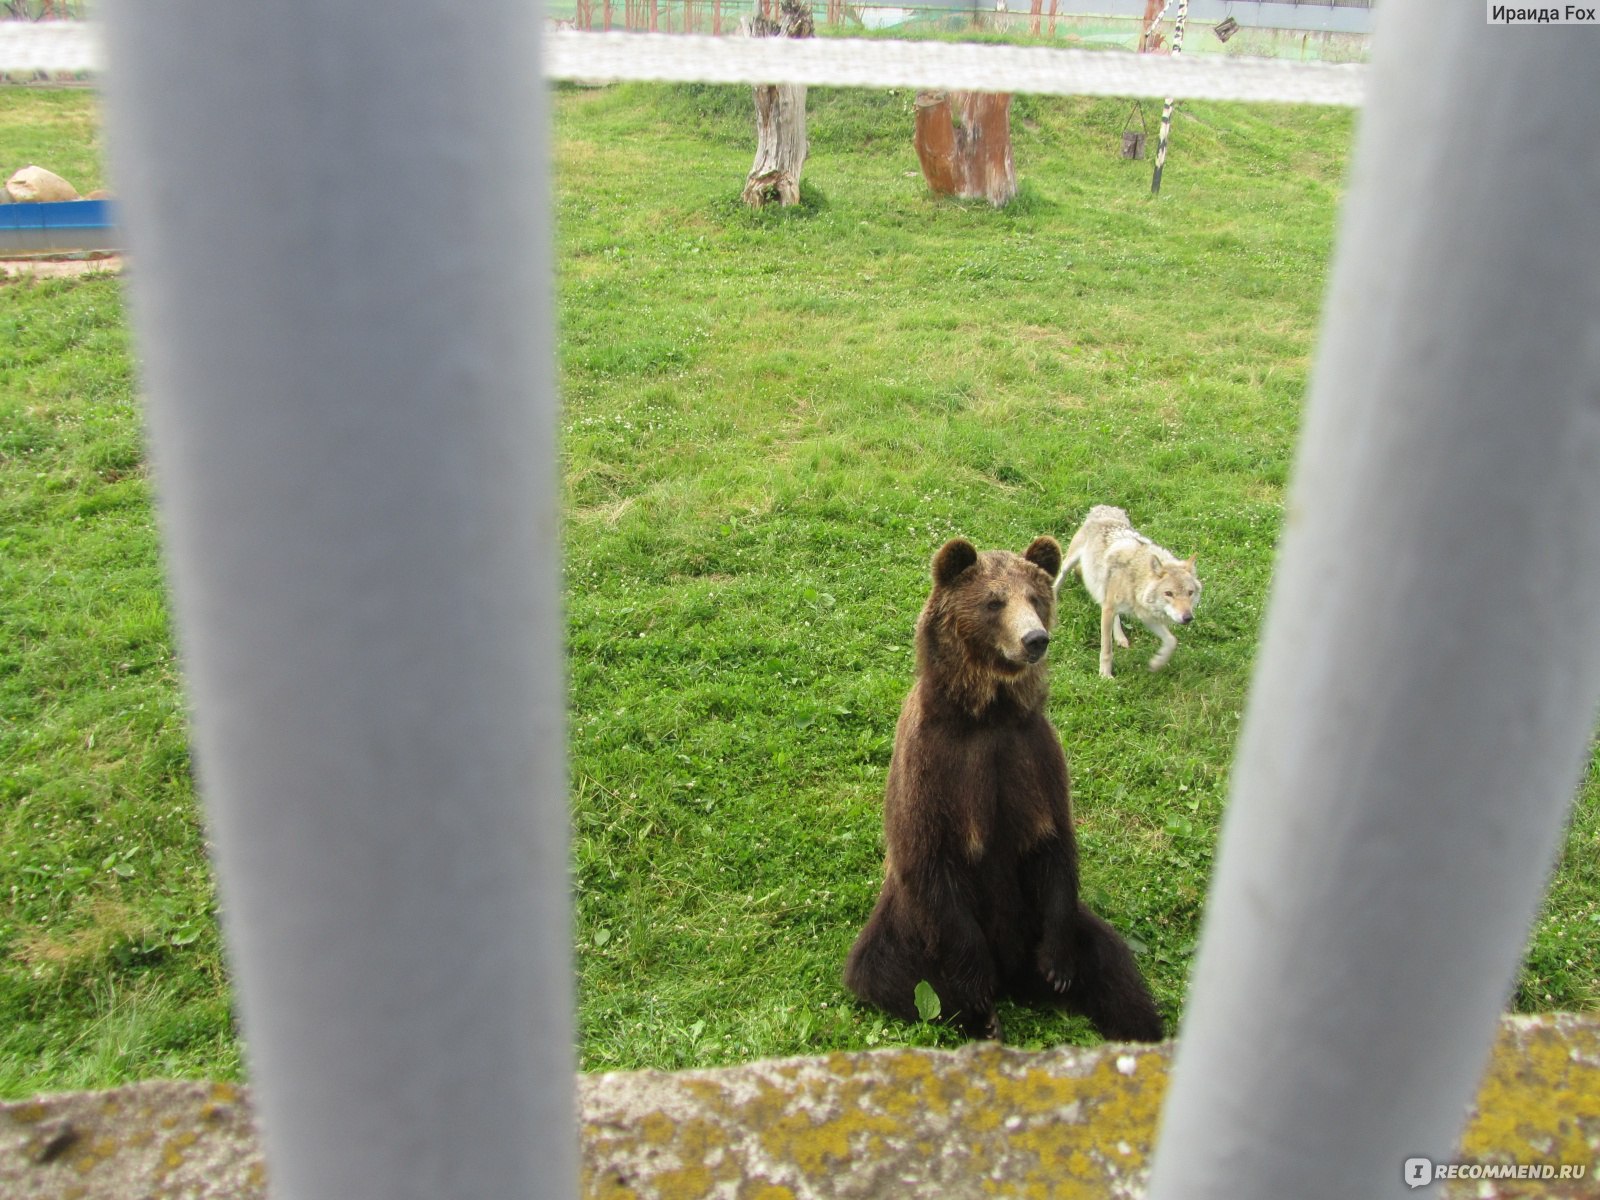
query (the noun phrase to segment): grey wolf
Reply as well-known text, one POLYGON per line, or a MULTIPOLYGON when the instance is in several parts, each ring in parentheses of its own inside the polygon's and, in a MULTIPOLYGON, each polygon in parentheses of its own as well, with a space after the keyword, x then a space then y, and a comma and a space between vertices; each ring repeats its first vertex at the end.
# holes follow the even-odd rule
POLYGON ((1113 643, 1125 649, 1130 645, 1121 623, 1122 615, 1133 615, 1161 640, 1160 648, 1147 664, 1153 672, 1165 668, 1178 644, 1170 625, 1190 625, 1202 589, 1194 557, 1182 560, 1134 529, 1125 510, 1107 504, 1093 507, 1071 540, 1055 584, 1057 593, 1069 570, 1077 569, 1089 594, 1102 609, 1099 672, 1105 678, 1112 678, 1113 643))

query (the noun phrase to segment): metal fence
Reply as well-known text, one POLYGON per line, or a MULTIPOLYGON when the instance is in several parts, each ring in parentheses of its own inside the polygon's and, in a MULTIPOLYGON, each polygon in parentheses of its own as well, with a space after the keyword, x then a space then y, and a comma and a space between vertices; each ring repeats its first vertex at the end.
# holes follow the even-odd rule
MULTIPOLYGON (((575 1196, 572 986, 564 778, 548 158, 539 20, 523 1, 341 0, 295 21, 268 4, 109 1, 111 143, 137 269, 130 281, 177 614, 252 1075, 276 1190, 293 1199, 575 1196)), ((1460 0, 1418 0, 1387 15, 1351 183, 1278 572, 1151 1185, 1155 1198, 1402 1196, 1405 1157, 1449 1158, 1542 888, 1600 701, 1600 640, 1584 635, 1580 598, 1600 595, 1600 242, 1590 236, 1598 169, 1589 149, 1589 48, 1560 30, 1496 29, 1460 0)))

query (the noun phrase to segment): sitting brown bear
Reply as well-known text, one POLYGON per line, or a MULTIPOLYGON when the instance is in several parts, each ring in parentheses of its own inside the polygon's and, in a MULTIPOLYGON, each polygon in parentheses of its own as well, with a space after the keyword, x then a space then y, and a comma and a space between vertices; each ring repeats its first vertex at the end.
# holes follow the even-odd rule
POLYGON ((1065 756, 1044 711, 1047 693, 1044 659, 1054 615, 1053 583, 1063 556, 1056 540, 1040 536, 1020 556, 1004 550, 980 553, 964 538, 947 542, 932 560, 933 587, 916 627, 917 676, 899 718, 885 796, 885 880, 876 906, 848 956, 844 982, 858 997, 905 1020, 916 1020, 915 987, 926 980, 940 998, 942 1015, 969 1036, 999 1038, 998 999, 1051 1000, 1087 1017, 1108 1039, 1154 1041, 1164 1036, 1161 1018, 1124 939, 1081 902, 1065 756))

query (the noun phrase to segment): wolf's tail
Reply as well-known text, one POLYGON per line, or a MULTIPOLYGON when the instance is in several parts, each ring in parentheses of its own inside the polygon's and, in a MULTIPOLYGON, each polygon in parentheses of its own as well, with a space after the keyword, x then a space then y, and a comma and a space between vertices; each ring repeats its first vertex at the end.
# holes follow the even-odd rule
POLYGON ((1086 528, 1080 527, 1071 540, 1053 585, 1054 590, 1058 592, 1069 571, 1079 569, 1086 542, 1086 528))

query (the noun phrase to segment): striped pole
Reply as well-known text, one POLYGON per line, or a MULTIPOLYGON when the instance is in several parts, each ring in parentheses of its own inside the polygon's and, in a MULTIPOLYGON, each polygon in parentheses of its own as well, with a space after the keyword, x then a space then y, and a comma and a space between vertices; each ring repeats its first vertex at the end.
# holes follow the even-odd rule
MULTIPOLYGON (((1169 95, 1165 100, 1159 134, 1157 151, 1151 187, 1152 196, 1159 195, 1162 175, 1168 146, 1175 99, 1169 95)), ((1179 0, 1173 37, 1172 54, 1175 58, 1180 54, 1188 7, 1188 0, 1179 0)))

